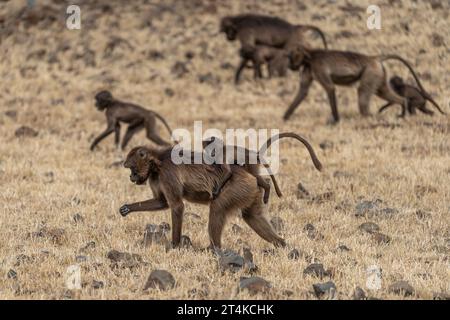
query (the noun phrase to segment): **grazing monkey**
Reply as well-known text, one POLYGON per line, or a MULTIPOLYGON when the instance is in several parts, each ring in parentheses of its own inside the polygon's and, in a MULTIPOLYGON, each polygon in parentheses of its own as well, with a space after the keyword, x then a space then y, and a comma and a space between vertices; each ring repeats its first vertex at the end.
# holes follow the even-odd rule
POLYGON ((125 216, 132 212, 139 211, 157 211, 171 208, 172 219, 172 242, 174 246, 179 246, 182 232, 182 225, 184 210, 184 200, 201 204, 209 205, 209 214, 208 231, 212 248, 220 248, 222 232, 228 215, 236 210, 241 210, 244 221, 260 236, 267 241, 272 243, 276 246, 286 246, 285 240, 278 236, 263 214, 263 206, 260 192, 254 177, 239 166, 231 165, 232 177, 218 198, 211 200, 209 193, 219 183, 222 173, 219 167, 211 171, 206 164, 173 164, 171 157, 173 147, 167 147, 160 149, 137 147, 130 151, 123 166, 131 170, 130 180, 139 185, 143 184, 148 180, 154 197, 146 201, 123 205, 119 210, 121 215, 125 216))
MULTIPOLYGON (((411 85, 406 84, 401 77, 395 76, 390 78, 390 85, 393 90, 399 95, 406 98, 407 102, 407 109, 410 114, 416 114, 416 108, 425 114, 432 116, 435 113, 426 107, 427 100, 431 102, 438 110, 441 114, 445 114, 438 105, 428 93, 424 92, 417 88, 411 85)), ((394 104, 389 102, 379 109, 379 113, 383 112, 384 110, 393 105, 394 104)))
POLYGON ((124 149, 134 134, 145 128, 147 136, 147 138, 159 145, 170 145, 170 143, 162 139, 158 134, 156 130, 156 118, 162 121, 164 125, 171 135, 171 130, 164 118, 155 112, 134 104, 120 101, 114 98, 109 91, 100 91, 95 96, 97 110, 102 111, 106 109, 107 129, 95 139, 91 145, 90 150, 93 151, 97 144, 111 133, 115 132, 115 143, 117 147, 120 140, 120 121, 129 124, 125 135, 122 141, 121 148, 124 149))
MULTIPOLYGON (((309 30, 315 31, 321 38, 324 44, 325 49, 327 49, 327 45, 324 33, 317 27, 309 25, 294 25, 284 20, 277 17, 251 14, 242 14, 244 15, 228 16, 221 19, 220 28, 220 32, 224 32, 229 41, 239 40, 241 45, 241 52, 246 56, 251 56, 257 45, 262 45, 290 50, 294 47, 300 44, 305 44, 304 33, 309 30)), ((237 69, 235 76, 235 84, 239 82, 240 75, 248 60, 244 58, 237 69)))
POLYGON ((334 121, 338 123, 339 117, 335 93, 335 85, 347 86, 359 81, 358 94, 359 111, 364 116, 370 115, 369 106, 371 96, 375 94, 388 102, 402 105, 402 116, 404 116, 406 107, 406 99, 400 96, 391 89, 387 82, 385 69, 382 63, 387 60, 397 60, 403 63, 413 75, 421 90, 425 92, 415 72, 409 63, 399 56, 395 55, 368 56, 359 53, 340 51, 312 50, 300 46, 289 53, 291 70, 300 70, 300 87, 297 95, 285 113, 283 119, 287 120, 306 97, 313 80, 317 80, 327 93, 334 121))
POLYGON ((207 154, 209 156, 214 159, 216 149, 222 147, 223 164, 220 165, 224 174, 213 192, 213 197, 216 198, 220 193, 222 189, 232 175, 230 164, 240 165, 248 172, 257 179, 257 185, 264 189, 263 203, 268 203, 270 192, 270 184, 260 174, 260 165, 262 165, 269 170, 270 176, 275 188, 278 197, 282 197, 281 191, 274 176, 270 171, 270 166, 262 161, 260 156, 261 152, 265 152, 273 142, 283 138, 293 138, 303 143, 309 152, 314 165, 317 170, 321 171, 322 165, 318 159, 312 147, 306 139, 292 132, 287 132, 273 136, 267 140, 258 152, 249 150, 249 149, 238 146, 231 146, 233 150, 232 154, 226 153, 230 146, 226 146, 222 140, 216 137, 212 137, 209 139, 203 141, 203 147, 207 154), (239 154, 244 156, 242 162, 238 157, 239 154), (257 163, 252 163, 253 161, 257 163))
MULTIPOLYGON (((284 49, 279 49, 279 48, 261 45, 257 45, 254 51, 246 52, 241 49, 240 54, 241 58, 245 61, 245 66, 250 61, 252 62, 252 66, 254 70, 254 78, 262 78, 262 73, 261 68, 264 64, 268 64, 269 79, 277 75, 281 77, 286 76, 287 71, 289 67, 289 58, 284 49)), ((236 76, 238 81, 243 68, 241 68, 236 76)))

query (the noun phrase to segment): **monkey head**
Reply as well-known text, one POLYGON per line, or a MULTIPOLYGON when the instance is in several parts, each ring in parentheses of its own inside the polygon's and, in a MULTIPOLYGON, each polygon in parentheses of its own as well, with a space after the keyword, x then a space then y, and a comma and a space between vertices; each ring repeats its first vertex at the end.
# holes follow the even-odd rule
POLYGON ((95 95, 96 105, 97 109, 101 111, 108 107, 111 103, 113 101, 113 97, 111 93, 109 92, 110 91, 104 90, 99 92, 95 95))
POLYGON ((235 24, 233 21, 232 17, 227 17, 229 16, 222 18, 220 28, 220 32, 224 32, 226 34, 227 40, 232 41, 236 40, 237 36, 237 29, 235 24))
POLYGON ((310 58, 310 55, 306 47, 302 46, 296 46, 296 47, 288 51, 287 55, 289 60, 289 68, 294 71, 295 71, 299 70, 302 65, 304 64, 306 59, 310 58))
POLYGON ((401 89, 404 85, 404 82, 402 78, 398 76, 394 76, 390 78, 390 84, 393 89, 397 91, 401 89))
POLYGON ((155 157, 153 152, 149 148, 143 147, 136 147, 131 150, 128 155, 124 163, 124 167, 131 170, 130 179, 134 184, 140 185, 144 184, 150 176, 150 175, 158 172, 161 162, 155 157))

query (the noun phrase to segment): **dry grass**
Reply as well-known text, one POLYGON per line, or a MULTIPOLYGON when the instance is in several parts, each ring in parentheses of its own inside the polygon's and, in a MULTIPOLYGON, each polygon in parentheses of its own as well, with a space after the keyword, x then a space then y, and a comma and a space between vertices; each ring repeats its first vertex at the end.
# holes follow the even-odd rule
MULTIPOLYGON (((387 291, 395 280, 407 280, 416 290, 415 298, 431 298, 434 292, 449 292, 450 206, 450 119, 444 116, 396 118, 397 109, 369 119, 361 119, 357 111, 355 89, 338 89, 338 98, 343 120, 336 126, 326 125, 330 112, 324 92, 315 84, 307 100, 288 123, 282 123, 281 116, 297 89, 298 75, 291 73, 288 78, 254 83, 248 70, 243 84, 236 89, 232 83, 233 70, 220 68, 225 61, 237 65, 237 44, 227 43, 223 36, 208 38, 217 32, 218 18, 226 14, 250 11, 275 14, 294 22, 316 24, 326 32, 332 48, 358 50, 373 54, 393 52, 400 54, 414 63, 426 86, 448 112, 450 23, 448 6, 433 10, 428 2, 399 0, 392 6, 382 0, 383 30, 370 32, 365 26, 365 12, 350 14, 338 9, 345 2, 305 1, 306 10, 300 10, 294 1, 253 2, 250 8, 233 1, 221 3, 216 12, 204 6, 187 6, 192 1, 177 1, 175 7, 182 17, 169 12, 159 13, 149 3, 113 1, 113 12, 100 13, 99 6, 82 3, 82 31, 65 30, 62 18, 45 27, 43 22, 29 28, 13 18, 22 3, 15 1, 0 4, 0 12, 13 34, 1 40, 0 85, 0 202, 0 299, 59 299, 69 296, 87 299, 169 299, 188 298, 189 289, 207 288, 211 299, 248 298, 248 293, 235 293, 239 278, 245 273, 220 273, 212 255, 191 250, 172 250, 166 253, 162 246, 141 247, 145 224, 170 221, 170 211, 134 214, 124 219, 117 212, 122 203, 150 198, 148 186, 136 187, 129 182, 127 170, 110 165, 125 155, 113 149, 112 136, 103 141, 96 152, 89 152, 89 143, 104 127, 104 116, 93 107, 93 94, 100 89, 109 89, 119 98, 139 103, 164 115, 172 126, 192 129, 194 120, 202 120, 205 128, 277 128, 283 131, 291 130, 305 135, 313 144, 325 166, 323 174, 314 170, 305 150, 294 143, 281 143, 283 163, 278 178, 285 198, 271 197, 267 216, 280 216, 285 222, 284 236, 291 245, 302 250, 336 272, 332 278, 338 289, 338 299, 350 298, 356 285, 365 288, 367 267, 378 264, 383 270, 382 288, 368 294, 383 299, 399 298, 387 291), (84 289, 68 294, 65 286, 66 268, 74 263, 80 248, 95 240, 96 246, 85 253, 89 261, 81 263, 84 289), (381 198, 384 205, 399 210, 391 217, 357 218, 354 214, 358 201, 381 198), (167 291, 141 291, 152 269, 168 269, 177 281, 177 288, 167 291), (134 269, 111 270, 106 254, 113 249, 140 254, 146 263, 134 269), (390 245, 377 245, 369 235, 357 230, 364 221, 373 221, 392 239, 390 245), (314 195, 332 191, 335 197, 322 203, 312 203, 295 197, 299 181, 314 195), (43 226, 64 229, 66 236, 59 244, 45 238, 26 237, 43 226), (184 61, 187 50, 196 55, 188 64, 189 73, 179 80, 169 71, 176 61, 184 61), (127 39, 134 49, 119 45, 108 58, 103 56, 106 44, 112 35, 127 39), (22 124, 40 131, 38 137, 18 139, 13 133, 22 124), (323 240, 310 240, 302 228, 311 222, 323 236, 323 240), (220 84, 199 83, 198 76, 210 72, 221 79, 220 84), (433 47, 432 33, 440 33, 446 45, 433 47), (164 59, 152 61, 148 55, 152 49, 164 53, 164 59), (94 52, 95 67, 85 63, 87 48, 94 52), (105 288, 94 290, 91 285, 93 279, 104 282, 105 288), (16 266, 17 256, 24 254, 32 259, 16 266), (17 272, 17 280, 8 279, 6 275, 11 268, 17 272), (355 34, 349 38, 337 37, 343 29, 355 34), (335 250, 341 243, 350 248, 349 253, 335 250), (71 219, 78 212, 85 222, 75 223, 71 219), (164 94, 166 87, 177 92, 172 98, 164 94), (428 215, 422 219, 417 217, 416 210, 424 210, 428 215), (18 111, 15 119, 4 114, 11 110, 18 111), (318 145, 325 141, 332 146, 323 150, 318 145), (54 53, 59 63, 47 62, 54 53), (420 194, 417 185, 429 188, 420 194), (150 20, 153 27, 142 26, 150 20)), ((312 284, 321 280, 302 274, 308 261, 287 259, 288 249, 276 250, 274 255, 264 255, 262 251, 271 247, 247 227, 240 218, 234 217, 227 226, 223 241, 226 247, 239 251, 245 243, 251 247, 260 275, 272 283, 274 291, 258 298, 286 298, 282 290, 292 290, 292 299, 313 299, 312 284), (232 222, 243 226, 243 232, 235 236, 231 230, 232 222)), ((201 221, 186 218, 184 230, 198 249, 207 245, 207 207, 187 204, 187 212, 199 213, 201 221)), ((142 132, 132 140, 131 146, 149 143, 142 132)), ((396 64, 389 64, 389 69, 407 77, 407 72, 396 64)), ((383 102, 375 98, 371 108, 374 113, 383 102)), ((365 9, 371 1, 352 1, 365 9)))

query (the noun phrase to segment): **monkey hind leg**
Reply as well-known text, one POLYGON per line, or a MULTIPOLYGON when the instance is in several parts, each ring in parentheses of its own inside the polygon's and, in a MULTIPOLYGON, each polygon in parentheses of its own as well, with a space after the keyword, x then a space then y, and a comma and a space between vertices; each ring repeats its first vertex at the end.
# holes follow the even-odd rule
POLYGON ((128 127, 123 139, 122 142, 121 146, 122 150, 127 146, 133 135, 134 135, 144 128, 143 123, 144 122, 138 122, 140 123, 133 124, 128 127))
POLYGON ((270 189, 271 187, 269 182, 267 182, 267 180, 262 177, 258 175, 257 177, 256 175, 257 183, 258 187, 259 187, 263 188, 264 192, 263 200, 264 204, 267 204, 269 199, 270 193, 270 189))
POLYGON ((263 207, 261 206, 260 199, 257 199, 251 207, 242 210, 242 215, 245 222, 261 237, 265 240, 273 244, 278 247, 285 247, 286 243, 284 239, 277 235, 272 227, 263 214, 263 207))
POLYGON ((155 125, 147 124, 146 128, 147 138, 157 144, 161 146, 165 146, 170 145, 170 143, 161 138, 157 132, 154 126, 155 125))
POLYGON ((224 209, 220 202, 213 202, 210 206, 209 219, 208 226, 208 230, 210 241, 210 246, 213 248, 221 248, 221 240, 224 226, 226 221, 226 217, 228 213, 226 209, 224 209))
POLYGON ((406 115, 407 106, 407 102, 406 99, 398 95, 390 88, 386 82, 381 85, 381 86, 377 91, 377 95, 381 98, 393 104, 400 104, 402 107, 402 112, 400 116, 403 117, 406 115))

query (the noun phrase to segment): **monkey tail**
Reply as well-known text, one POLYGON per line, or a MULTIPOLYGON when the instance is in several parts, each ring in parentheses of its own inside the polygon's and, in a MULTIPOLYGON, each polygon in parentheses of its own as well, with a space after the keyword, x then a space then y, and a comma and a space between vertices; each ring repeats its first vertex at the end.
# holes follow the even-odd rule
POLYGON ((264 166, 267 170, 270 176, 271 180, 273 184, 278 197, 282 198, 282 193, 276 180, 275 177, 271 171, 270 166, 268 164, 264 164, 264 166))
POLYGON ((167 129, 170 135, 172 135, 172 131, 170 127, 166 121, 162 116, 157 113, 153 111, 154 115, 162 122, 167 129))
POLYGON ((308 30, 310 30, 316 32, 321 38, 325 49, 328 49, 328 45, 327 44, 325 35, 320 28, 316 27, 317 26, 307 25, 302 25, 301 28, 308 30))
POLYGON ((313 163, 317 170, 321 171, 323 167, 321 163, 317 157, 314 150, 307 140, 299 135, 291 132, 286 132, 274 136, 268 139, 258 152, 258 156, 262 151, 264 152, 269 148, 272 143, 283 138, 284 138, 288 137, 293 138, 303 143, 307 149, 311 157, 313 163))
POLYGON ((409 70, 413 76, 416 82, 425 98, 429 100, 439 111, 442 114, 447 114, 443 112, 439 106, 430 95, 424 88, 421 83, 416 73, 409 62, 397 55, 389 54, 391 55, 384 55, 380 56, 380 57, 381 62, 388 60, 396 60, 402 62, 409 70))

